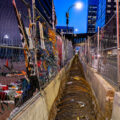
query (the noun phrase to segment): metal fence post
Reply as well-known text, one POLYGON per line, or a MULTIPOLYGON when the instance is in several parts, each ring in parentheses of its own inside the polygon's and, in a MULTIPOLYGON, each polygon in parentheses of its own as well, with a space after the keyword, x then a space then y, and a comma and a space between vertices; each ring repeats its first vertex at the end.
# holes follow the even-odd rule
POLYGON ((90 52, 90 43, 89 39, 90 39, 88 35, 88 61, 91 67, 91 63, 90 52))
POLYGON ((98 39, 97 48, 97 63, 98 61, 97 66, 97 71, 99 71, 99 47, 100 47, 99 43, 100 37, 99 38, 100 34, 99 36, 100 32, 99 30, 100 30, 98 25, 98 32, 97 41, 98 39))
POLYGON ((55 28, 55 12, 54 1, 52 0, 52 26, 54 30, 55 28))
POLYGON ((117 16, 117 69, 118 67, 117 71, 118 83, 118 90, 120 90, 120 54, 119 41, 119 0, 116 0, 117 16))
POLYGON ((85 53, 84 52, 85 56, 85 63, 86 61, 86 41, 85 39, 84 46, 84 51, 85 53))
POLYGON ((33 14, 33 23, 32 36, 33 44, 34 48, 34 52, 35 64, 35 72, 37 73, 35 73, 37 76, 39 82, 39 86, 40 88, 40 83, 39 74, 38 67, 37 62, 38 64, 37 57, 37 52, 36 43, 37 45, 36 40, 36 24, 35 17, 36 19, 35 8, 35 0, 32 0, 32 4, 33 14))

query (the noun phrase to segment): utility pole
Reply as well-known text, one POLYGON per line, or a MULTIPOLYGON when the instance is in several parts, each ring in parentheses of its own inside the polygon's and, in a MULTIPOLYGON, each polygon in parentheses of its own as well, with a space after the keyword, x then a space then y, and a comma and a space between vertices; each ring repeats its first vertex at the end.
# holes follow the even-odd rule
POLYGON ((120 92, 120 50, 119 46, 120 48, 119 43, 119 0, 116 0, 116 6, 117 10, 116 8, 117 14, 117 64, 118 72, 117 70, 118 83, 118 89, 120 92))
POLYGON ((67 12, 66 15, 66 20, 67 32, 68 34, 68 30, 69 18, 69 12, 67 12))

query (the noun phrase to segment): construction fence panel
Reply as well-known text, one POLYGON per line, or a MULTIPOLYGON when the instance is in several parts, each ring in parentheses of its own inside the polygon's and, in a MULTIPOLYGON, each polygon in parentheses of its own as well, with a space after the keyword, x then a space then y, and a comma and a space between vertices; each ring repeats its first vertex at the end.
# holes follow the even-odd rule
POLYGON ((9 117, 5 114, 13 116, 18 112, 20 107, 26 104, 26 102, 30 99, 49 83, 51 81, 73 56, 73 51, 72 42, 66 39, 54 30, 53 30, 51 26, 42 15, 38 8, 39 6, 38 4, 31 7, 32 3, 28 1, 30 8, 21 0, 11 1, 6 0, 3 2, 0 1, 2 8, 0 6, 0 13, 4 15, 6 11, 6 15, 0 17, 0 71, 0 118, 9 117))
POLYGON ((116 88, 118 87, 117 69, 117 37, 116 18, 116 14, 114 14, 108 22, 102 28, 98 28, 98 32, 92 36, 88 37, 88 38, 85 43, 84 46, 81 47, 79 53, 80 51, 80 59, 96 70, 101 76, 107 80, 110 84, 116 88))

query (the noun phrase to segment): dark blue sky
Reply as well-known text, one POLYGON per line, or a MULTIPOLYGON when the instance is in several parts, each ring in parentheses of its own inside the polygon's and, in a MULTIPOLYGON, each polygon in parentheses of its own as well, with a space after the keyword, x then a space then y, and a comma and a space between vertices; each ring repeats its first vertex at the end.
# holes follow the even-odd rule
POLYGON ((57 25, 60 26, 65 26, 66 24, 66 18, 65 14, 68 9, 70 6, 78 1, 82 2, 83 4, 83 8, 81 10, 77 10, 75 7, 70 10, 70 21, 69 26, 72 26, 76 29, 78 29, 78 32, 76 33, 86 33, 87 31, 87 16, 88 12, 87 14, 88 4, 88 0, 54 0, 55 8, 57 16, 57 25))

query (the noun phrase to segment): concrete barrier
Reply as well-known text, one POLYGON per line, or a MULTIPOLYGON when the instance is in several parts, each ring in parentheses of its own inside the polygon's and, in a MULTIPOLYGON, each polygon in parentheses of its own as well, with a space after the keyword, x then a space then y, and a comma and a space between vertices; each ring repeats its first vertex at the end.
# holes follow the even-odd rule
POLYGON ((86 79, 89 83, 90 84, 94 94, 97 100, 101 113, 102 111, 102 115, 103 115, 105 120, 110 120, 112 115, 113 100, 114 98, 115 89, 102 77, 93 69, 87 65, 85 64, 83 64, 84 71, 86 79))
MULTIPOLYGON (((49 120, 47 119, 52 120, 54 117, 57 111, 54 103, 55 103, 56 100, 58 96, 62 90, 61 89, 63 88, 67 75, 67 71, 68 73, 69 69, 71 66, 73 59, 72 59, 68 65, 64 67, 52 81, 46 86, 44 90, 40 91, 40 94, 34 99, 29 101, 28 105, 23 108, 17 115, 12 118, 12 120, 49 120)), ((96 98, 101 111, 105 119, 105 120, 109 120, 111 119, 113 100, 115 91, 110 84, 106 82, 103 78, 87 65, 83 65, 84 67, 83 66, 85 73, 86 79, 89 83, 90 84, 96 98)), ((117 114, 117 113, 118 112, 114 111, 113 117, 117 114)), ((112 119, 115 120, 119 120, 117 119, 112 119)), ((117 104, 114 105, 117 106, 117 104)), ((117 100, 117 97, 116 98, 117 100)), ((119 111, 119 108, 118 109, 119 111)))
POLYGON ((57 97, 60 90, 61 84, 65 78, 66 76, 66 74, 71 66, 73 59, 58 73, 58 74, 45 88, 44 90, 40 91, 40 93, 37 97, 37 98, 34 99, 29 101, 28 105, 23 108, 17 115, 12 118, 12 120, 47 120, 49 119, 51 110, 53 107, 55 100, 57 97))
POLYGON ((120 92, 116 92, 115 95, 114 100, 113 107, 112 120, 120 120, 120 92))

